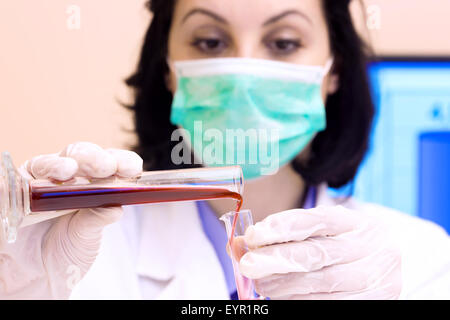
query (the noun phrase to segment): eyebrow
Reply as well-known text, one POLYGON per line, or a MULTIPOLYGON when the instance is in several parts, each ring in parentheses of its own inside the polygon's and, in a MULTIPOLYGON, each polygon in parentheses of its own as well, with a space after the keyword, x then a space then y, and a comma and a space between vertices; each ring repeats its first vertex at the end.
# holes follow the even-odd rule
POLYGON ((198 8, 194 8, 196 9, 193 9, 186 14, 182 20, 182 24, 190 17, 194 15, 195 14, 203 14, 208 16, 219 22, 224 24, 228 24, 227 20, 220 16, 206 9, 198 8))
POLYGON ((267 26, 267 25, 275 23, 285 17, 292 14, 299 15, 301 16, 311 24, 312 24, 312 22, 310 18, 305 14, 297 10, 288 10, 271 18, 264 23, 263 26, 267 26))
MULTIPOLYGON (((186 22, 187 19, 196 14, 201 14, 206 15, 219 22, 224 24, 228 24, 228 21, 224 18, 217 14, 209 10, 201 8, 194 8, 187 13, 182 20, 182 24, 186 22)), ((263 27, 277 22, 283 18, 289 15, 296 14, 294 15, 299 15, 301 16, 311 24, 313 24, 311 20, 308 16, 301 12, 300 11, 291 9, 283 12, 267 20, 267 21, 263 23, 263 27)))

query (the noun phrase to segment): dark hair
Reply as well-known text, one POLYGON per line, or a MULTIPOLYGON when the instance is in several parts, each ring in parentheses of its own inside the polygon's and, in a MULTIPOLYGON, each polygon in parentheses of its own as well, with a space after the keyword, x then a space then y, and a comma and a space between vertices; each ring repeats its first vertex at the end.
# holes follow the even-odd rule
MULTIPOLYGON (((335 59, 334 70, 339 76, 339 89, 327 98, 326 111, 327 128, 315 137, 307 160, 295 159, 292 163, 293 167, 309 185, 317 185, 325 181, 331 187, 338 188, 352 181, 367 151, 374 110, 367 77, 366 66, 368 61, 366 47, 354 28, 349 8, 350 0, 322 0, 323 8, 327 22, 332 52, 335 59)), ((146 33, 139 62, 136 72, 126 80, 127 84, 135 90, 134 104, 128 107, 134 111, 135 128, 138 138, 138 145, 133 148, 144 160, 144 170, 170 169, 184 167, 188 165, 174 165, 170 158, 172 148, 178 141, 171 142, 171 134, 176 128, 170 121, 172 93, 167 89, 165 79, 169 70, 166 60, 168 52, 168 39, 176 0, 153 0, 146 4, 154 16, 146 33)))

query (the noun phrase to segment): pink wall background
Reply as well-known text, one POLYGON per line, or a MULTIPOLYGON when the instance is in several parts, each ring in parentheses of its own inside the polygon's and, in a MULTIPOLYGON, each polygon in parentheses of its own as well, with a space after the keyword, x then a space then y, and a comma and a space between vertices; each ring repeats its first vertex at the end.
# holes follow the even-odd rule
MULTIPOLYGON (((134 135, 127 133, 120 128, 132 129, 131 114, 119 105, 115 99, 128 100, 129 93, 122 81, 134 68, 144 32, 150 20, 150 16, 143 7, 144 0, 111 1, 103 0, 85 0, 16 0, 0 2, 0 94, 0 151, 10 150, 17 165, 34 155, 57 152, 69 143, 76 141, 91 141, 106 147, 116 147, 123 148, 134 141, 134 135), (77 30, 76 12, 68 11, 75 4, 80 10, 80 24, 77 30)), ((450 55, 449 33, 450 29, 450 0, 365 0, 366 5, 379 10, 379 29, 371 29, 370 38, 377 52, 383 54, 450 55)), ((356 19, 360 25, 364 24, 361 19, 361 7, 355 4, 354 9, 356 19)))

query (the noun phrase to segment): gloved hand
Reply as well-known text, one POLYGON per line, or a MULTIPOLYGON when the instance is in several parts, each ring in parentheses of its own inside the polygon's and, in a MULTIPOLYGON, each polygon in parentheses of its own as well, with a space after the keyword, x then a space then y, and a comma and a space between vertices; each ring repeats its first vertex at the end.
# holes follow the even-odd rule
MULTIPOLYGON (((320 206, 310 210, 296 209, 274 214, 248 228, 243 238, 249 249, 240 259, 239 266, 241 273, 248 278, 255 279, 255 289, 260 295, 275 299, 398 299, 401 289, 401 255, 389 238, 386 228, 374 217, 350 210, 341 206, 331 207, 320 206)), ((232 252, 239 252, 238 248, 232 252)))
MULTIPOLYGON (((116 221, 122 216, 122 207, 70 210, 68 214, 46 221, 19 229, 17 240, 14 244, 0 243, 0 299, 65 299, 69 297, 74 285, 74 277, 80 280, 88 270, 94 261, 99 251, 103 227, 116 221)), ((116 149, 104 149, 94 144, 86 142, 79 142, 68 146, 58 154, 43 155, 35 157, 19 168, 20 173, 30 179, 54 179, 62 181, 68 180, 75 176, 98 178, 104 178, 114 175, 125 177, 131 177, 139 175, 142 171, 143 160, 134 152, 116 149)))

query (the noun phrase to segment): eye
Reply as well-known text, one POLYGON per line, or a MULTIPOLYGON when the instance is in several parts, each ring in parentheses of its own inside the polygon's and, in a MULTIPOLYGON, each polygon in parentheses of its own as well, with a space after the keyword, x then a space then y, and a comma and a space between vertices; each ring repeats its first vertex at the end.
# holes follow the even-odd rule
POLYGON ((278 55, 285 55, 290 54, 296 51, 301 47, 301 43, 299 40, 289 39, 275 39, 277 40, 269 41, 265 44, 273 54, 278 55))
POLYGON ((200 51, 207 54, 219 54, 224 51, 227 47, 227 43, 224 41, 218 38, 198 38, 198 39, 193 40, 192 45, 200 51))

